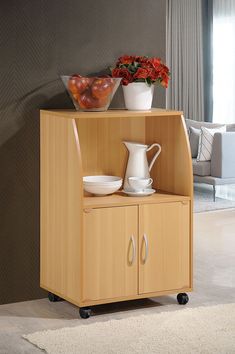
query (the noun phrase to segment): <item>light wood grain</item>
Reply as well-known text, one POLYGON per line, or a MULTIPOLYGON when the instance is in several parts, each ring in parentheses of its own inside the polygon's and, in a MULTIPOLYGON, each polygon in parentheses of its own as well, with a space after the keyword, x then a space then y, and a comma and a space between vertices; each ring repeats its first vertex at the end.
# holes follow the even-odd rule
POLYGON ((108 118, 90 118, 78 119, 76 120, 78 128, 82 159, 83 169, 84 175, 104 174, 109 175, 124 176, 128 157, 128 152, 122 141, 126 140, 131 141, 137 141, 141 143, 145 143, 145 119, 143 116, 133 117, 120 117, 108 118))
MULTIPOLYGON (((151 171, 151 176, 154 180, 153 187, 171 193, 190 196, 191 200, 193 197, 193 186, 192 163, 188 138, 183 117, 180 115, 176 116, 168 115, 170 116, 158 117, 149 117, 146 120, 146 144, 151 144, 155 142, 159 143, 162 148, 161 154, 159 156, 151 171)), ((154 152, 150 151, 149 155, 150 159, 154 152)))
POLYGON ((190 279, 189 272, 190 268, 189 237, 189 203, 183 205, 180 201, 173 203, 168 203, 152 205, 141 205, 139 208, 139 223, 140 227, 139 240, 140 259, 139 272, 139 294, 174 289, 190 287, 190 279), (148 242, 148 257, 147 254, 147 247, 144 241, 144 233, 148 242), (147 258, 145 263, 145 257, 147 258))
MULTIPOLYGON (((90 306, 96 305, 103 304, 118 302, 130 300, 140 299, 157 297, 165 295, 176 294, 184 292, 191 292, 193 289, 190 287, 185 287, 183 288, 173 289, 167 290, 157 291, 149 293, 146 294, 146 293, 134 295, 126 296, 122 296, 114 298, 110 298, 94 300, 87 300, 79 302, 79 307, 90 306)), ((71 302, 68 298, 67 300, 71 302)))
MULTIPOLYGON (((119 110, 103 112, 41 111, 41 286, 79 306, 83 306, 102 303, 154 296, 177 292, 183 292, 192 289, 192 224, 192 169, 189 144, 182 112, 154 109, 146 112, 119 110), (160 143, 162 147, 162 152, 150 173, 158 193, 148 197, 129 197, 119 193, 105 197, 94 197, 83 192, 82 179, 83 175, 100 174, 109 174, 124 177, 128 156, 123 140, 134 141, 145 144, 160 143), (143 257, 143 250, 142 238, 144 230, 149 233, 151 247, 148 263, 137 262, 131 267, 126 263, 131 255, 130 242, 130 234, 134 234, 139 257, 143 257), (155 239, 155 234, 159 228, 160 232, 155 239)), ((147 159, 153 158, 150 151, 147 159)))
POLYGON ((136 247, 136 254, 138 251, 138 208, 134 206, 127 207, 96 209, 89 212, 84 212, 84 228, 83 255, 83 293, 82 297, 83 301, 95 300, 125 296, 137 295, 137 256, 133 261, 134 251, 133 247, 136 247), (131 235, 135 244, 131 243, 131 235))
MULTIPOLYGON (((152 108, 151 110, 145 111, 132 111, 124 109, 110 109, 106 111, 100 112, 84 112, 72 110, 47 110, 45 111, 49 117, 52 116, 63 117, 66 119, 85 119, 90 118, 95 119, 110 118, 118 118, 123 117, 127 118, 131 117, 136 118, 146 116, 167 116, 171 115, 175 117, 178 115, 182 115, 184 113, 181 111, 168 110, 160 108, 152 108)), ((43 110, 40 112, 44 112, 43 110)))
POLYGON ((108 196, 98 197, 92 196, 88 197, 88 196, 84 198, 84 208, 86 209, 93 208, 97 208, 117 206, 122 206, 148 204, 164 203, 168 202, 181 201, 189 201, 191 197, 177 195, 166 193, 157 192, 149 196, 143 197, 130 197, 125 194, 120 192, 121 193, 116 193, 108 196))
POLYGON ((40 152, 41 156, 41 232, 40 281, 42 287, 52 289, 55 294, 59 293, 77 302, 81 297, 81 252, 82 222, 83 193, 81 163, 78 141, 75 140, 76 127, 73 120, 69 120, 61 118, 53 117, 48 118, 47 113, 42 113, 40 122, 41 136, 41 148, 40 152))
MULTIPOLYGON (((128 152, 122 141, 130 141, 137 142, 149 145, 156 142, 162 146, 162 151, 159 157, 156 161, 151 171, 151 176, 154 180, 153 187, 170 193, 193 197, 192 182, 192 165, 189 144, 184 122, 182 116, 178 113, 166 115, 164 110, 164 115, 154 116, 154 111, 149 113, 142 112, 142 117, 139 112, 135 115, 131 112, 126 116, 117 116, 117 111, 113 117, 98 116, 78 118, 76 121, 78 127, 82 158, 83 172, 84 175, 91 175, 102 174, 115 175, 124 178, 128 157, 128 152)), ((147 154, 149 162, 152 158, 154 151, 151 151, 147 154)))

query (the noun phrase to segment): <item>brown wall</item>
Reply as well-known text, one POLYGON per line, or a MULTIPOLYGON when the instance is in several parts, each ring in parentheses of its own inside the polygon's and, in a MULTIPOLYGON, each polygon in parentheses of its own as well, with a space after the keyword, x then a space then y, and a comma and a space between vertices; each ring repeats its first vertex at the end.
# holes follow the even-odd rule
MULTIPOLYGON (((125 54, 153 55, 165 58, 165 0, 88 0, 84 1, 78 0, 59 1, 55 0, 11 0, 1 2, 0 45, 1 50, 0 69, 0 236, 0 303, 5 303, 44 297, 45 293, 39 287, 39 108, 72 108, 71 103, 59 78, 59 74, 68 74, 76 72, 86 74, 99 71, 113 64, 118 56, 125 54)), ((165 107, 165 90, 158 87, 155 93, 154 106, 165 107)), ((113 102, 114 108, 123 106, 122 92, 120 88, 113 102)))

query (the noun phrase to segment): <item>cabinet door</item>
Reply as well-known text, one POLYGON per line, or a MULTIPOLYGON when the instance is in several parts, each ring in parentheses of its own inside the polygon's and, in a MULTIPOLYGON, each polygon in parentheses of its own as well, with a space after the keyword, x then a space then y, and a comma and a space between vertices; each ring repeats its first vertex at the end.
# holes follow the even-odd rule
POLYGON ((140 261, 139 270, 139 294, 168 290, 179 289, 190 286, 190 233, 189 214, 189 203, 184 204, 180 202, 167 203, 146 205, 140 206, 139 220, 140 224, 139 245, 139 257, 140 261))
POLYGON ((95 300, 113 298, 138 294, 137 281, 138 281, 137 268, 138 258, 137 260, 138 234, 138 206, 131 206, 129 207, 121 207, 94 209, 87 213, 84 212, 84 228, 83 251, 83 300, 95 300))

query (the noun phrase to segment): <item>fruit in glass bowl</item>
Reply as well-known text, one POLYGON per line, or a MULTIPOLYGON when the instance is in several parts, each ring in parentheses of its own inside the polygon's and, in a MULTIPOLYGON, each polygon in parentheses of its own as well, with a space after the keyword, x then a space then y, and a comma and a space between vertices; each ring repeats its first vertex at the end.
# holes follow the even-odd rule
POLYGON ((87 111, 103 111, 107 110, 116 91, 120 83, 121 78, 104 77, 84 77, 76 74, 69 76, 60 76, 72 100, 76 110, 87 111))

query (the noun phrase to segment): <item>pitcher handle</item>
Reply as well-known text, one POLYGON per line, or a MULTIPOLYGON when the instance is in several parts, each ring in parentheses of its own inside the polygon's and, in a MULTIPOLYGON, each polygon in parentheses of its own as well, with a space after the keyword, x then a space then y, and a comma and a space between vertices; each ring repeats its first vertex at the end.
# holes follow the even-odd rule
POLYGON ((161 152, 161 146, 159 144, 155 143, 151 145, 147 148, 147 151, 149 151, 154 147, 158 147, 158 150, 153 157, 149 165, 149 172, 150 172, 154 163, 161 152))

